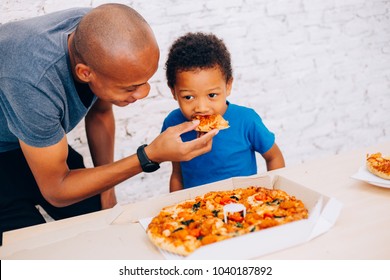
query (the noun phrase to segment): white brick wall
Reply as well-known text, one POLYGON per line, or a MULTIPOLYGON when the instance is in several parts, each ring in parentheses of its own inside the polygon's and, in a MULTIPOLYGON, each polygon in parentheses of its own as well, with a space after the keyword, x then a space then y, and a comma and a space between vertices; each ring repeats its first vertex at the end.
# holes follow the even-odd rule
MULTIPOLYGON (((117 117, 116 159, 132 154, 140 144, 151 142, 159 132, 162 121, 168 112, 177 106, 172 99, 166 84, 163 67, 169 46, 174 39, 188 31, 198 31, 213 32, 224 39, 232 55, 235 78, 231 101, 254 108, 263 118, 268 127, 276 133, 278 143, 284 153, 288 165, 294 165, 305 161, 354 149, 390 139, 389 121, 390 95, 390 1, 368 0, 345 0, 341 1, 321 0, 223 0, 205 1, 154 0, 140 1, 117 1, 134 7, 146 18, 154 30, 161 49, 160 68, 151 81, 152 89, 148 98, 127 107, 115 109, 117 117)), ((58 1, 50 0, 0 0, 0 23, 40 15, 60 9, 78 6, 95 6, 111 1, 77 0, 58 1)), ((119 185, 116 190, 120 203, 126 203, 168 192, 169 163, 164 163, 159 171, 153 174, 141 174, 119 185)), ((69 141, 86 156, 86 164, 91 165, 83 127, 81 123, 69 136, 69 141)), ((265 171, 263 163, 259 157, 259 172, 265 171)))

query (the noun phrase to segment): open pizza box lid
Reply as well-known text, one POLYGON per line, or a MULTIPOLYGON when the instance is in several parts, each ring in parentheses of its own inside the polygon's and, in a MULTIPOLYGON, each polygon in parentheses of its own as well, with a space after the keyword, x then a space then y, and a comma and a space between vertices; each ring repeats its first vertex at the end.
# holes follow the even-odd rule
POLYGON ((252 177, 237 177, 190 189, 177 192, 177 195, 170 195, 159 198, 159 203, 154 204, 149 201, 147 215, 136 216, 141 213, 132 213, 133 217, 130 219, 137 219, 145 229, 153 217, 158 214, 162 207, 169 206, 187 199, 191 199, 210 191, 216 191, 227 190, 252 186, 262 186, 286 191, 289 195, 293 195, 298 199, 302 200, 309 212, 308 219, 297 221, 282 225, 265 229, 251 233, 203 246, 199 248, 187 257, 180 256, 161 250, 160 251, 166 259, 249 259, 261 256, 287 248, 306 242, 326 232, 333 226, 339 215, 341 208, 341 203, 333 198, 328 197, 281 176, 277 175, 272 180, 270 176, 252 177))

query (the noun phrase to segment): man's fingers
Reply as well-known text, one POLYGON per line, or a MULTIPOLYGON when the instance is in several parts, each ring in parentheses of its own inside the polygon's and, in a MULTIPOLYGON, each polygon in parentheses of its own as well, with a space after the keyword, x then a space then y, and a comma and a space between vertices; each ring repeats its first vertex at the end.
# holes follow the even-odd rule
POLYGON ((178 134, 180 135, 193 130, 198 126, 200 121, 199 120, 196 120, 192 121, 188 121, 180 124, 173 127, 178 134))
POLYGON ((215 129, 205 134, 194 140, 184 143, 191 146, 190 149, 189 158, 186 160, 189 160, 195 157, 210 151, 212 147, 212 140, 215 135, 218 134, 219 130, 215 129))
POLYGON ((193 140, 182 143, 180 135, 196 128, 199 123, 197 122, 184 122, 184 123, 167 128, 167 130, 162 133, 151 143, 145 149, 149 158, 154 161, 158 162, 169 161, 187 161, 192 159, 195 157, 210 151, 212 147, 212 139, 220 130, 215 129, 193 140))
POLYGON ((202 134, 200 134, 199 140, 203 140, 203 142, 207 144, 213 137, 219 133, 219 130, 215 129, 214 129, 209 132, 202 134))

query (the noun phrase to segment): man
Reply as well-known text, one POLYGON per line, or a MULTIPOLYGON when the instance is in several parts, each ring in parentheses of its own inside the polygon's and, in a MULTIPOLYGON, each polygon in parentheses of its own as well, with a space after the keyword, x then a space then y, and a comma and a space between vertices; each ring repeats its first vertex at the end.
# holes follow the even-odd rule
POLYGON ((147 96, 150 89, 148 81, 158 69, 159 49, 152 30, 142 16, 128 6, 117 4, 105 4, 94 9, 84 8, 66 10, 31 19, 6 24, 0 26, 0 232, 43 223, 44 219, 36 208, 38 203, 56 220, 112 207, 117 203, 113 186, 143 171, 150 172, 157 170, 161 161, 185 161, 209 151, 217 131, 213 131, 196 140, 183 143, 180 138, 181 134, 194 129, 198 123, 187 122, 167 130, 148 145, 141 146, 135 154, 117 161, 113 162, 114 138, 114 119, 112 105, 125 106, 147 96), (67 144, 66 134, 74 128, 84 117, 89 147, 95 168, 84 168, 82 157, 67 144))

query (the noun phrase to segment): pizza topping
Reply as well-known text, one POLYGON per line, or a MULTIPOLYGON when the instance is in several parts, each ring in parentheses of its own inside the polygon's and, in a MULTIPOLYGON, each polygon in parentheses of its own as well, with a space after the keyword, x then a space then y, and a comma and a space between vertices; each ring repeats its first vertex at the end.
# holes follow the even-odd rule
POLYGON ((178 231, 183 230, 183 227, 180 227, 176 229, 171 233, 174 233, 178 231))
POLYGON ((222 197, 219 201, 219 202, 221 205, 225 205, 227 204, 236 202, 236 200, 235 199, 228 196, 226 196, 222 197))
POLYGON ((271 202, 267 201, 266 204, 269 205, 279 205, 280 201, 277 197, 276 199, 275 199, 271 202))
POLYGON ((189 220, 180 222, 182 223, 180 224, 182 224, 187 226, 191 223, 195 221, 192 219, 189 220))
POLYGON ((195 213, 200 207, 200 201, 198 202, 194 204, 193 203, 192 209, 195 213))
POLYGON ((218 212, 219 214, 220 210, 212 210, 212 212, 214 216, 214 217, 218 217, 218 212))
POLYGON ((238 212, 234 212, 236 213, 231 214, 227 217, 229 221, 230 220, 238 222, 242 222, 244 219, 244 217, 238 212))

